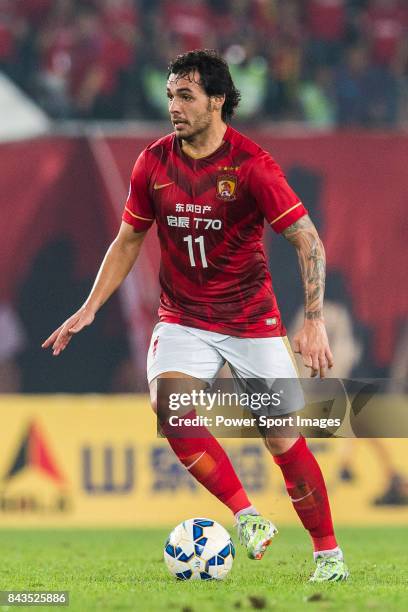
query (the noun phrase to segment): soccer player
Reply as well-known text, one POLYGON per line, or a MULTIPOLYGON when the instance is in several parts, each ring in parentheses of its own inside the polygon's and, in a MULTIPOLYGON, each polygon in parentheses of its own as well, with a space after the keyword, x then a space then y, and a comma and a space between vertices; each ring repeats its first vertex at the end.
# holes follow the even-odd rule
MULTIPOLYGON (((132 173, 129 193, 118 235, 107 251, 90 294, 82 307, 49 336, 43 345, 58 355, 66 348, 72 337, 93 321, 96 313, 123 281, 136 260, 147 231, 156 220, 161 251, 159 322, 154 329, 147 360, 147 373, 153 406, 160 416, 162 408, 157 395, 157 379, 184 379, 203 389, 214 380, 224 363, 228 363, 233 376, 265 380, 297 377, 271 282, 262 243, 264 219, 297 249, 305 296, 305 317, 303 327, 294 338, 294 350, 300 353, 312 376, 325 376, 326 368, 333 365, 323 317, 323 300, 325 276, 325 253, 317 232, 302 203, 287 183, 281 169, 268 153, 228 124, 241 97, 234 85, 226 62, 213 50, 195 50, 179 56, 170 64, 167 83, 168 106, 174 132, 152 143, 138 157, 132 173)), ((311 536, 316 564, 311 581, 345 580, 349 574, 335 537, 326 487, 319 465, 302 437, 265 437, 265 444, 282 472, 288 493, 301 522, 311 536)), ((260 515, 249 499, 227 455, 216 439, 204 428, 195 428, 195 436, 176 436, 167 422, 161 421, 162 429, 178 458, 194 477, 235 514, 240 538, 252 559, 261 559, 277 530, 271 522, 260 515)))

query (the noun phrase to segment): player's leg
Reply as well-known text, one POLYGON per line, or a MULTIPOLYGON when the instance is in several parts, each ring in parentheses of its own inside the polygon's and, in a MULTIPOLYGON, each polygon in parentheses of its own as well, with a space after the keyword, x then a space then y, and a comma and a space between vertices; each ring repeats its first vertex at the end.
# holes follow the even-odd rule
MULTIPOLYGON (((205 389, 223 364, 223 360, 216 351, 200 339, 192 334, 183 326, 168 324, 160 324, 155 327, 148 355, 148 376, 152 406, 157 414, 162 431, 180 461, 198 481, 229 508, 237 518, 243 512, 257 514, 248 497, 226 453, 219 443, 205 427, 177 426, 169 424, 169 394, 177 388, 181 392, 190 393, 195 390, 205 389)), ((194 417, 196 412, 192 409, 187 409, 187 414, 182 414, 185 418, 194 417)))
MULTIPOLYGON (((196 480, 230 509, 235 515, 239 515, 242 511, 256 513, 256 509, 252 505, 225 451, 205 426, 170 425, 167 412, 168 402, 165 398, 169 396, 165 388, 167 381, 182 380, 182 393, 189 393, 189 389, 198 391, 206 388, 206 383, 197 379, 186 376, 183 372, 163 372, 150 383, 150 391, 152 407, 157 413, 162 433, 165 435, 171 447, 180 461, 196 480), (161 390, 157 393, 158 384, 161 390)), ((185 418, 192 418, 196 415, 195 409, 181 415, 185 418)), ((174 390, 174 383, 170 388, 174 390)))
POLYGON ((264 441, 275 462, 281 469, 287 491, 294 508, 305 529, 309 532, 313 543, 314 555, 317 565, 312 581, 343 580, 348 577, 348 570, 344 563, 342 551, 338 546, 334 530, 327 490, 322 472, 318 463, 303 437, 299 436, 294 443, 292 439, 275 437, 266 434, 264 441))
POLYGON ((266 447, 281 470, 289 497, 303 525, 310 535, 312 540, 315 553, 322 551, 334 550, 338 547, 334 531, 327 491, 322 473, 317 461, 307 444, 305 439, 301 436, 294 440, 287 438, 273 437, 272 431, 265 433, 264 441, 266 447))
MULTIPOLYGON (((342 553, 338 546, 334 531, 327 491, 322 473, 317 461, 307 445, 305 439, 292 428, 281 433, 275 431, 263 432, 265 443, 275 462, 280 468, 285 481, 286 488, 293 505, 303 525, 310 535, 313 543, 314 555, 318 562, 318 569, 324 566, 329 558, 336 561, 332 566, 334 579, 344 579, 349 575, 344 564, 342 553)), ((229 364, 234 375, 243 379, 249 378, 262 380, 287 379, 297 379, 297 372, 287 339, 276 338, 247 339, 230 337, 221 348, 220 352, 229 364)), ((290 386, 291 407, 286 403, 285 413, 278 416, 286 417, 291 410, 295 411, 300 408, 300 395, 295 384, 290 386)), ((316 579, 329 579, 326 571, 321 571, 316 579)))
MULTIPOLYGON (((235 474, 228 458, 222 448, 205 427, 199 429, 195 426, 191 432, 186 429, 181 435, 178 427, 176 432, 170 429, 166 418, 161 418, 163 432, 167 436, 172 447, 181 460, 195 477, 234 512, 241 541, 246 545, 248 556, 252 559, 261 559, 277 530, 271 521, 262 517, 250 503, 235 474), (236 490, 235 496, 231 496, 233 486, 236 490), (211 471, 214 464, 219 466, 211 471)), ((161 330, 157 328, 153 334, 148 359, 148 378, 151 383, 152 402, 159 414, 167 411, 169 392, 174 392, 174 377, 183 380, 183 391, 189 392, 205 388, 207 383, 212 383, 225 361, 217 349, 219 341, 229 336, 177 325, 168 326, 163 335, 163 323, 161 330), (176 363, 178 371, 170 371, 176 363)), ((194 416, 193 412, 186 416, 194 416)))

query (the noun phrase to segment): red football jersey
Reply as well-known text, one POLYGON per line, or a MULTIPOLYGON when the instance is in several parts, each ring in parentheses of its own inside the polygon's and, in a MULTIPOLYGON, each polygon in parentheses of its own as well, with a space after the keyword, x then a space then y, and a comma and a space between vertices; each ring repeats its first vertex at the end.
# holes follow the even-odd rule
POLYGON ((129 193, 122 219, 133 226, 135 231, 146 231, 156 220, 161 250, 161 267, 160 272, 161 294, 159 312, 160 321, 180 324, 240 337, 263 337, 284 335, 286 331, 282 323, 267 265, 262 239, 264 218, 278 234, 308 212, 288 184, 280 168, 269 154, 252 141, 229 126, 226 131, 223 143, 215 152, 204 158, 194 159, 183 153, 179 140, 174 133, 156 141, 145 149, 137 160, 132 173, 129 193))

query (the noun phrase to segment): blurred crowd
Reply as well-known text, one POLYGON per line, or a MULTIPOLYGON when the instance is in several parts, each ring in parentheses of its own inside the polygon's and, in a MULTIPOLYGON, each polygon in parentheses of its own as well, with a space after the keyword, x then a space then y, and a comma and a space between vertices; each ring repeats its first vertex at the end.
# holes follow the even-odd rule
POLYGON ((233 77, 243 94, 239 117, 247 121, 260 119, 303 120, 315 126, 356 125, 371 127, 395 126, 407 121, 408 77, 408 2, 403 0, 0 0, 0 68, 41 105, 54 118, 120 119, 125 118, 162 118, 167 114, 163 80, 169 60, 180 52, 199 47, 215 48, 221 51, 230 64, 233 77))

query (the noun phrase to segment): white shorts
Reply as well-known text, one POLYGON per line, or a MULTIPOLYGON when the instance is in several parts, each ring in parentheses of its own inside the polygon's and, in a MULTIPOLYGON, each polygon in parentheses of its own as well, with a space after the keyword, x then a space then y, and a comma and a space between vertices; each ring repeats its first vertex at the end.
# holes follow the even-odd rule
MULTIPOLYGON (((297 379, 298 376, 293 355, 287 337, 245 338, 232 336, 171 323, 158 323, 154 328, 147 358, 147 377, 149 383, 162 373, 173 371, 180 372, 204 381, 211 386, 224 364, 228 364, 233 378, 270 380, 281 379, 297 379)), ((304 400, 299 383, 293 381, 292 398, 290 412, 303 408, 304 400)))

